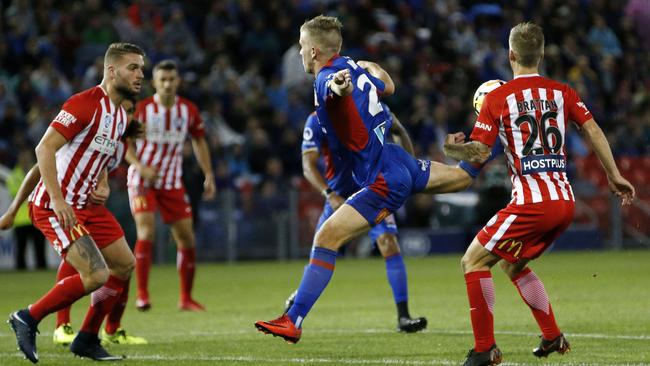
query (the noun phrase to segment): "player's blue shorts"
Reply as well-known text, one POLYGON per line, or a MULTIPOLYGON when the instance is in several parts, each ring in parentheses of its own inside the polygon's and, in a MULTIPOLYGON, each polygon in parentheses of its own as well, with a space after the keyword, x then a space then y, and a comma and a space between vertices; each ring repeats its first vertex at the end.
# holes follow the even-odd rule
MULTIPOLYGON (((373 244, 376 243, 378 237, 386 233, 397 235, 398 231, 395 219, 393 215, 389 215, 379 224, 371 228, 368 234, 373 244)), ((326 201, 321 215, 319 218, 316 228, 316 233, 322 225, 334 212, 330 204, 326 201)))
POLYGON ((392 144, 385 144, 383 151, 383 165, 373 183, 363 188, 348 198, 345 202, 357 210, 369 223, 373 227, 383 221, 387 216, 396 211, 403 205, 409 196, 425 189, 429 178, 431 163, 427 160, 419 160, 414 158, 398 145, 392 144))

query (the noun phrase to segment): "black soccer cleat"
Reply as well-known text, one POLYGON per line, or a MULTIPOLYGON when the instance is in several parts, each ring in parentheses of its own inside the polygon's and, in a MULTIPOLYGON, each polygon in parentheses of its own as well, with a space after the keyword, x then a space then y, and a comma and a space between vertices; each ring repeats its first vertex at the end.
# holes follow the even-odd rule
POLYGON ((19 350, 23 353, 25 357, 33 363, 37 363, 39 359, 36 347, 36 334, 39 333, 36 325, 36 321, 34 320, 26 309, 23 309, 10 314, 8 322, 15 333, 19 350))
POLYGON ((463 365, 464 366, 486 366, 497 365, 502 362, 502 354, 498 347, 494 344, 489 351, 485 352, 476 352, 473 348, 468 352, 467 357, 463 365))
POLYGON ((408 333, 414 333, 423 330, 427 327, 427 319, 423 317, 416 318, 400 317, 398 321, 398 328, 397 326, 398 331, 408 333))
POLYGON ((542 337, 541 341, 539 346, 533 350, 533 355, 540 358, 543 357, 548 357, 548 355, 554 352, 557 352, 562 355, 570 351, 570 345, 562 333, 559 336, 552 340, 547 340, 542 337))
POLYGON ((91 359, 95 361, 120 361, 125 357, 121 356, 114 356, 110 354, 102 347, 97 334, 80 331, 71 344, 70 349, 72 353, 79 357, 91 359))

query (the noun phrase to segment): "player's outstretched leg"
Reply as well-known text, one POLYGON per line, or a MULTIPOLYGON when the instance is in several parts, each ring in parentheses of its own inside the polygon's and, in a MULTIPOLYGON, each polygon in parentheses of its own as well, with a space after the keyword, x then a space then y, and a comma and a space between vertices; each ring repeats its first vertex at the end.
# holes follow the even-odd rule
MULTIPOLYGON (((57 316, 56 327, 53 333, 53 343, 59 345, 68 346, 73 341, 76 334, 71 325, 70 315, 71 307, 70 305, 56 312, 57 316)), ((57 270, 56 283, 68 277, 78 274, 75 268, 69 264, 64 260, 62 260, 57 270)))
MULTIPOLYGON (((376 238, 377 246, 385 260, 386 272, 388 281, 391 287, 398 314, 397 319, 398 319, 397 330, 402 332, 411 333, 417 332, 426 328, 427 322, 425 317, 411 318, 409 311, 408 300, 408 294, 407 273, 403 258, 400 252, 396 234, 388 232, 384 232, 376 238)), ((370 234, 373 238, 373 231, 383 229, 387 230, 390 228, 385 224, 388 218, 386 220, 372 229, 370 234)))
POLYGON ((304 319, 312 307, 324 290, 332 277, 335 266, 338 248, 344 243, 368 230, 368 223, 364 217, 350 205, 344 203, 323 225, 316 234, 309 264, 306 267, 293 304, 287 312, 278 318, 270 321, 259 321, 255 323, 256 328, 262 332, 279 336, 291 343, 296 343, 300 339, 302 331, 301 327, 304 319))

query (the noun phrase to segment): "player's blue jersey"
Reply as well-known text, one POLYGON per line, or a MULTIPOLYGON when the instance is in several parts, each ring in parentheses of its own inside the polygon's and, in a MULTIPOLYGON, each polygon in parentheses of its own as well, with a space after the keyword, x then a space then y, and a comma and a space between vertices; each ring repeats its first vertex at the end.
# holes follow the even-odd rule
POLYGON ((314 83, 316 111, 319 123, 326 137, 331 152, 350 164, 355 182, 362 187, 371 184, 375 179, 381 167, 381 157, 386 133, 390 128, 390 122, 389 115, 379 102, 379 94, 383 92, 385 87, 384 82, 371 75, 349 58, 335 55, 319 72, 314 83), (351 95, 340 97, 329 88, 328 83, 333 78, 333 74, 342 69, 349 69, 354 87, 351 95))
MULTIPOLYGON (((341 196, 346 198, 353 193, 360 189, 359 185, 355 182, 352 176, 352 168, 350 163, 343 160, 338 156, 332 153, 329 148, 328 142, 318 121, 315 111, 306 120, 303 132, 302 151, 315 150, 323 157, 324 165, 324 176, 329 187, 341 196)), ((387 105, 380 103, 388 115, 388 126, 392 125, 392 115, 387 105)))

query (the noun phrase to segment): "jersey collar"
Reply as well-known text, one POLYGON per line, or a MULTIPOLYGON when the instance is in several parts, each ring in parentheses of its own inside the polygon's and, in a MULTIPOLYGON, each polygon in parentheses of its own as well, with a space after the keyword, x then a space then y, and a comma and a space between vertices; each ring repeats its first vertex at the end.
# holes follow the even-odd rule
POLYGON ((516 76, 514 79, 526 77, 537 77, 541 76, 537 73, 533 73, 535 74, 524 74, 516 76))
POLYGON ((335 60, 341 57, 339 53, 336 53, 331 57, 325 65, 325 67, 328 67, 332 65, 335 60))

